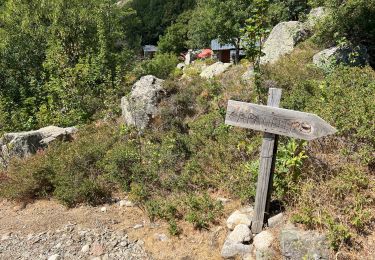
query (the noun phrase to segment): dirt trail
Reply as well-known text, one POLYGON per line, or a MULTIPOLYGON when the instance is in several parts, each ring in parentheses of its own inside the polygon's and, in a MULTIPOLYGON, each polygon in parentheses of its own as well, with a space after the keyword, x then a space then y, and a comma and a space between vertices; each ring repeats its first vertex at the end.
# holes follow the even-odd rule
MULTIPOLYGON (((117 231, 126 233, 130 241, 142 246, 149 256, 153 259, 220 259, 220 250, 226 235, 225 222, 225 218, 221 219, 219 225, 210 227, 210 230, 199 231, 193 229, 191 224, 185 223, 180 223, 183 230, 182 234, 179 238, 170 236, 168 232, 168 225, 161 221, 157 221, 151 224, 145 213, 140 209, 136 207, 120 207, 118 203, 96 207, 83 206, 76 208, 68 209, 54 201, 43 200, 29 204, 22 210, 22 206, 6 201, 0 202, 0 235, 4 240, 0 241, 0 245, 5 243, 7 237, 18 236, 29 237, 35 234, 48 234, 69 228, 72 224, 76 230, 96 230, 91 233, 104 233, 100 235, 100 239, 109 235, 104 232, 109 230, 109 234, 117 231), (106 207, 106 212, 102 212, 102 207, 106 207)), ((225 212, 230 212, 238 206, 238 202, 233 202, 225 205, 225 212)), ((106 249, 102 254, 111 253, 111 249, 106 249)), ((90 251, 85 259, 90 259, 90 251)), ((63 256, 62 259, 68 258, 63 256)), ((25 248, 22 250, 29 250, 25 248)), ((37 257, 34 259, 41 259, 37 257)))

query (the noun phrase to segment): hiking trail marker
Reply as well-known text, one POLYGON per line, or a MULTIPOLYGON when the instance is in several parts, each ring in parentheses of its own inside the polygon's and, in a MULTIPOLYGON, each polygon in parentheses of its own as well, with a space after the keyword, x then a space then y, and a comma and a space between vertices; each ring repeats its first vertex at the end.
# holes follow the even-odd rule
POLYGON ((260 156, 260 166, 256 193, 254 215, 251 227, 252 232, 256 234, 261 232, 264 222, 265 214, 269 215, 269 204, 272 192, 273 178, 277 151, 278 135, 286 136, 310 141, 314 139, 333 134, 338 131, 317 115, 291 110, 279 108, 282 90, 275 88, 270 88, 269 90, 267 106, 229 100, 225 122, 228 125, 242 127, 264 132, 263 141, 260 156))

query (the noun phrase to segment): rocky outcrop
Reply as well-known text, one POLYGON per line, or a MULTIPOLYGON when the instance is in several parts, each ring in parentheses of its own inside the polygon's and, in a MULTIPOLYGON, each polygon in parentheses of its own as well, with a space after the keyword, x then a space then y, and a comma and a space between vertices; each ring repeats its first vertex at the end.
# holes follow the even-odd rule
POLYGON ((200 75, 203 79, 204 78, 208 79, 213 78, 225 72, 228 68, 232 66, 232 63, 227 63, 217 62, 213 64, 203 69, 203 70, 200 75))
POLYGON ((300 230, 296 227, 292 225, 289 225, 281 231, 281 245, 282 255, 287 259, 293 260, 308 259, 329 259, 329 248, 326 236, 313 231, 306 231, 300 230))
POLYGON ((138 81, 134 84, 130 95, 121 99, 122 116, 126 124, 136 126, 139 130, 146 128, 149 124, 150 120, 157 114, 157 106, 161 99, 165 94, 163 87, 164 80, 159 79, 152 75, 148 75, 143 77, 138 81))
POLYGON ((328 13, 328 9, 324 7, 316 7, 318 8, 313 8, 307 16, 307 18, 304 24, 305 24, 306 28, 310 30, 313 30, 316 25, 326 17, 328 13))
POLYGON ((326 71, 331 70, 335 65, 342 64, 350 66, 362 66, 368 64, 369 56, 366 47, 362 46, 357 46, 353 47, 349 45, 340 47, 336 46, 322 51, 314 55, 313 59, 313 63, 318 67, 326 71))
POLYGON ((303 23, 296 21, 290 21, 288 22, 282 22, 276 25, 272 30, 269 36, 264 44, 263 51, 265 54, 261 59, 261 64, 272 63, 276 62, 281 57, 292 52, 296 45, 296 44, 305 39, 309 35, 303 23))
POLYGON ((50 126, 34 131, 22 132, 10 133, 6 133, 0 140, 0 145, 1 149, 0 154, 0 165, 6 167, 12 157, 19 157, 21 158, 29 156, 36 153, 38 150, 43 149, 50 143, 57 139, 60 140, 71 140, 73 134, 77 132, 77 129, 73 127, 66 128, 62 128, 54 126, 50 126))

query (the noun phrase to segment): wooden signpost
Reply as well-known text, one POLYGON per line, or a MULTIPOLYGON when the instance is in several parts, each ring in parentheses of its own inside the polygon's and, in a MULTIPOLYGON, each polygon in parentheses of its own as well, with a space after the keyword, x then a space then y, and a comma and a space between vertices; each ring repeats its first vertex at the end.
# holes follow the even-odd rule
POLYGON ((268 212, 269 203, 271 195, 273 175, 276 159, 278 135, 288 136, 305 140, 311 140, 335 133, 336 129, 316 115, 297 111, 278 108, 282 93, 281 89, 274 88, 270 88, 268 99, 267 106, 260 105, 229 100, 225 122, 226 124, 265 132, 264 135, 260 158, 260 165, 255 202, 254 215, 251 228, 253 233, 260 233, 263 226, 265 216, 268 212))

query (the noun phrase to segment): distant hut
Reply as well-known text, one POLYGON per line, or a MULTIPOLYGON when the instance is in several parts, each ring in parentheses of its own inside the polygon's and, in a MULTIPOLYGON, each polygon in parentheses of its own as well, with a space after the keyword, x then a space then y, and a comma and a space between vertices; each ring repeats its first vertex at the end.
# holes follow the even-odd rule
POLYGON ((154 56, 157 51, 157 47, 153 45, 146 45, 144 46, 143 47, 143 54, 144 58, 153 58, 154 56))
MULTIPOLYGON (((224 63, 226 63, 233 62, 235 58, 236 49, 234 45, 230 44, 220 44, 218 39, 215 39, 211 41, 211 48, 212 50, 215 54, 218 59, 219 60, 224 63)), ((240 58, 244 56, 245 54, 243 50, 241 48, 240 50, 240 58)))

